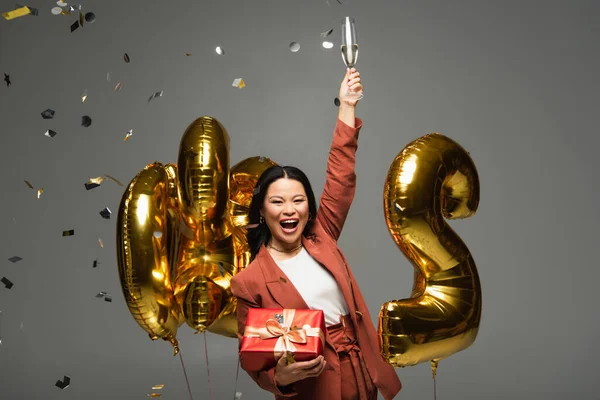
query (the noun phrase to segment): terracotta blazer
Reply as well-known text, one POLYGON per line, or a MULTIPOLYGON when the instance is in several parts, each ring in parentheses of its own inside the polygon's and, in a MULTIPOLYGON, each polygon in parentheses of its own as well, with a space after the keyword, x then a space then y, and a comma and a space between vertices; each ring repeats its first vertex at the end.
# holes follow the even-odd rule
MULTIPOLYGON (((363 122, 357 118, 355 128, 350 127, 338 119, 336 125, 327 165, 326 181, 313 228, 309 235, 302 238, 302 242, 308 253, 331 273, 341 289, 355 327, 359 346, 365 360, 368 372, 379 391, 386 400, 394 398, 402 387, 393 367, 385 362, 380 354, 377 333, 360 290, 344 256, 336 245, 355 194, 355 156, 359 131, 363 122)), ((263 246, 253 261, 231 280, 231 290, 237 301, 238 337, 240 341, 244 331, 248 307, 269 308, 308 309, 307 305, 292 283, 271 257, 267 249, 263 246)), ((294 392, 282 393, 274 382, 274 368, 265 371, 248 373, 262 388, 274 394, 276 399, 297 396, 304 399, 310 393, 317 394, 311 398, 317 400, 339 400, 341 396, 340 364, 337 353, 327 337, 323 354, 328 364, 320 376, 299 381, 292 385, 294 392)))

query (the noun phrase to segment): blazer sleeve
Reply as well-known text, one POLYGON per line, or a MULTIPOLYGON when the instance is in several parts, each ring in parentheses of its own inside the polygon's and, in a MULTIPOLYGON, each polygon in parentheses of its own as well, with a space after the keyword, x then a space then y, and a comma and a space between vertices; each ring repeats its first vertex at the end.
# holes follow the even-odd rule
POLYGON ((330 237, 337 241, 340 235, 355 194, 356 182, 355 165, 359 131, 362 127, 362 122, 359 118, 355 118, 355 128, 350 127, 338 118, 336 124, 327 162, 326 179, 316 218, 330 237))
MULTIPOLYGON (((260 304, 256 301, 247 289, 243 281, 242 283, 234 277, 231 282, 231 286, 232 294, 236 297, 237 301, 238 347, 241 348, 241 341, 245 328, 248 311, 249 308, 260 308, 260 304)), ((277 386, 275 379, 275 367, 264 371, 246 371, 248 374, 261 388, 279 396, 290 397, 298 394, 293 390, 293 385, 282 387, 277 386)))

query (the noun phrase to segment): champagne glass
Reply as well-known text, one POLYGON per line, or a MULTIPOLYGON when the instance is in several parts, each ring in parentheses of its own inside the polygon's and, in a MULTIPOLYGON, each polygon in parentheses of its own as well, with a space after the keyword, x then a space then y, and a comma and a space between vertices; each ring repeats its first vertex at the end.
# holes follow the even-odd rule
MULTIPOLYGON (((356 35, 355 23, 354 18, 346 17, 342 21, 342 40, 341 51, 343 60, 348 69, 354 67, 356 63, 358 55, 358 45, 356 35)), ((350 100, 359 100, 363 98, 363 93, 347 90, 343 97, 350 100)))

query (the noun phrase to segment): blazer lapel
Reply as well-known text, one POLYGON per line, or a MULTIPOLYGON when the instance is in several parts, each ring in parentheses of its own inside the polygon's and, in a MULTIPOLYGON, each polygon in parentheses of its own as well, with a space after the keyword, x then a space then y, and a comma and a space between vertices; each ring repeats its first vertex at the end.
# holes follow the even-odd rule
POLYGON ((267 288, 274 300, 278 303, 281 308, 290 309, 308 309, 309 307, 290 280, 278 266, 271 256, 266 248, 263 245, 256 257, 264 275, 267 288))

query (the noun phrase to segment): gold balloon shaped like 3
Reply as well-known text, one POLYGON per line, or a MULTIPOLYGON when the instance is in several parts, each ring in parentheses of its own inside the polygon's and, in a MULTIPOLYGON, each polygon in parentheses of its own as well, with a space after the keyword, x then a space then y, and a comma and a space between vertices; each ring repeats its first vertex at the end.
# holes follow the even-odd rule
POLYGON ((466 245, 443 219, 467 218, 475 214, 479 201, 479 178, 474 164, 467 151, 448 137, 435 133, 426 135, 408 144, 395 158, 389 169, 384 188, 384 210, 386 223, 394 241, 415 268, 415 280, 410 298, 390 301, 382 305, 379 315, 379 337, 382 357, 390 364, 396 367, 410 366, 430 360, 435 371, 438 361, 467 348, 474 342, 479 328, 482 303, 480 282, 475 263, 466 245))
POLYGON ((242 161, 229 170, 229 134, 215 118, 205 116, 195 120, 188 126, 181 139, 177 165, 155 163, 148 166, 133 179, 124 195, 119 212, 117 241, 119 256, 118 261, 122 286, 129 309, 140 326, 147 331, 152 339, 160 337, 170 341, 178 352, 176 336, 177 328, 184 322, 198 332, 208 331, 230 337, 237 337, 236 302, 230 291, 230 279, 248 264, 250 255, 246 239, 249 206, 254 186, 261 173, 275 163, 264 157, 252 157, 242 161), (143 222, 131 223, 130 219, 139 214, 144 216, 143 222))
POLYGON ((178 343, 176 337, 177 329, 181 324, 180 317, 171 284, 171 273, 167 241, 173 237, 178 219, 176 215, 168 212, 170 179, 168 170, 172 171, 172 166, 166 168, 158 162, 149 165, 131 181, 122 197, 118 214, 117 235, 117 256, 120 281, 124 296, 130 312, 136 321, 149 335, 152 340, 161 338, 172 343, 176 355, 178 351, 178 343))

